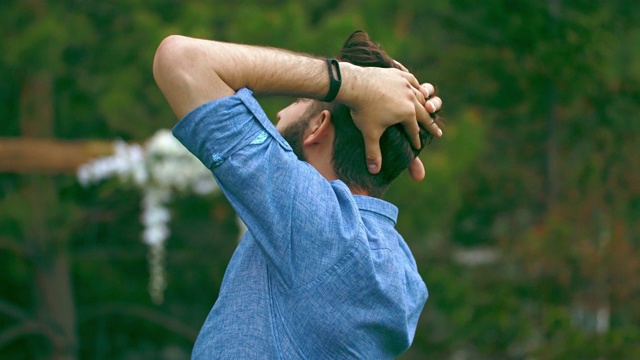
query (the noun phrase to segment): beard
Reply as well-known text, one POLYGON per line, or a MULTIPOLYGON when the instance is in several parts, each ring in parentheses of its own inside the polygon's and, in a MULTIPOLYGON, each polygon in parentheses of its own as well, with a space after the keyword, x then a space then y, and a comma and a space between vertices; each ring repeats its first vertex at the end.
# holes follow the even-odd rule
POLYGON ((304 134, 310 122, 311 118, 305 115, 301 116, 297 121, 291 124, 280 131, 281 135, 287 142, 291 147, 295 155, 302 161, 306 161, 304 154, 303 148, 304 134))

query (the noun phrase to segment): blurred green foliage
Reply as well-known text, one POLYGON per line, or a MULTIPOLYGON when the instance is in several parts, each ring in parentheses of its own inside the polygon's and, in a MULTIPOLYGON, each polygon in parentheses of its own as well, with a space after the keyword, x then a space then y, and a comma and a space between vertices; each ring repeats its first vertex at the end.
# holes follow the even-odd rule
MULTIPOLYGON (((444 101, 445 137, 434 141, 422 154, 428 179, 418 184, 403 175, 386 197, 401 209, 398 227, 412 247, 430 294, 412 349, 402 358, 511 359, 623 359, 640 353, 640 124, 634 116, 640 112, 640 7, 632 0, 595 1, 579 0, 494 1, 436 0, 430 2, 377 0, 233 1, 126 0, 90 1, 5 0, 0 5, 0 136, 21 136, 24 111, 30 111, 28 85, 34 79, 47 82, 51 90, 37 97, 36 106, 52 108, 53 136, 62 139, 98 138, 143 141, 159 128, 170 128, 176 121, 153 81, 151 67, 154 50, 164 37, 174 33, 220 40, 280 47, 326 56, 334 54, 351 31, 362 28, 421 80, 436 84, 444 101)), ((41 254, 66 254, 71 275, 73 354, 86 359, 187 358, 197 332, 216 297, 224 269, 234 247, 237 231, 232 210, 222 197, 177 199, 173 208, 172 236, 168 244, 168 287, 164 305, 153 306, 146 291, 147 275, 146 251, 139 239, 139 194, 110 183, 88 189, 81 188, 72 176, 54 176, 44 180, 22 175, 1 174, 0 183, 0 358, 55 358, 60 340, 29 321, 48 318, 35 278, 46 263, 41 254), (44 236, 56 246, 37 244, 36 236, 44 236), (44 218, 39 225, 32 222, 37 215, 44 218)), ((287 99, 262 99, 266 112, 273 117, 287 99)))

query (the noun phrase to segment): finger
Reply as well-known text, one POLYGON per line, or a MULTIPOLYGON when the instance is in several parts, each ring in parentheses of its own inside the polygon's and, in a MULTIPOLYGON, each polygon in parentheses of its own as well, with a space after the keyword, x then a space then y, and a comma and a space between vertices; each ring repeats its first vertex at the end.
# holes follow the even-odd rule
POLYGON ((428 117, 427 121, 421 121, 422 126, 428 131, 432 134, 437 137, 441 137, 443 134, 442 130, 439 126, 435 119, 428 115, 428 117))
POLYGON ((413 74, 406 72, 401 72, 401 74, 410 84, 413 88, 418 89, 426 98, 428 94, 426 92, 420 85, 418 81, 413 74))
MULTIPOLYGON (((428 131, 435 136, 440 137, 442 136, 442 131, 439 127, 435 120, 427 111, 426 106, 420 109, 416 109, 416 115, 417 119, 423 126, 428 131)), ((431 100, 427 101, 428 104, 431 100)))
POLYGON ((442 101, 440 97, 436 96, 431 98, 425 103, 426 110, 430 112, 430 113, 434 113, 438 111, 442 106, 442 101))
MULTIPOLYGON (((442 105, 442 101, 439 97, 435 96, 428 100, 425 105, 425 109, 430 113, 434 113, 440 110, 442 105)), ((430 116, 428 120, 428 124, 422 123, 427 129, 431 133, 435 136, 440 137, 443 135, 442 130, 436 122, 435 119, 430 116)))
POLYGON ((426 97, 428 98, 433 95, 435 94, 435 88, 432 84, 428 83, 424 83, 420 86, 426 91, 427 95, 426 97))
POLYGON ((365 144, 366 163, 368 169, 371 174, 376 174, 380 171, 382 163, 382 159, 379 141, 381 136, 373 136, 364 138, 365 144))
POLYGON ((419 182, 423 180, 425 176, 425 171, 424 166, 420 158, 416 157, 409 165, 408 170, 410 175, 413 180, 419 182))
POLYGON ((430 117, 427 123, 421 123, 426 129, 428 131, 432 134, 437 137, 441 137, 443 134, 442 130, 439 126, 434 118, 430 117))
POLYGON ((409 72, 409 70, 402 64, 396 60, 393 60, 397 67, 401 70, 407 72, 409 72))
POLYGON ((423 85, 429 85, 426 87, 420 85, 417 79, 414 75, 408 72, 403 72, 404 77, 408 80, 412 87, 418 90, 422 93, 425 98, 429 98, 429 96, 435 93, 435 89, 432 84, 426 83, 423 85))
POLYGON ((421 105, 426 106, 427 97, 423 96, 425 95, 417 89, 413 89, 414 95, 416 99, 421 105))
POLYGON ((417 101, 414 101, 415 113, 415 117, 404 121, 402 123, 404 130, 411 142, 413 147, 416 149, 420 149, 422 146, 420 136, 420 130, 419 123, 429 123, 425 118, 430 116, 426 111, 423 105, 417 101))

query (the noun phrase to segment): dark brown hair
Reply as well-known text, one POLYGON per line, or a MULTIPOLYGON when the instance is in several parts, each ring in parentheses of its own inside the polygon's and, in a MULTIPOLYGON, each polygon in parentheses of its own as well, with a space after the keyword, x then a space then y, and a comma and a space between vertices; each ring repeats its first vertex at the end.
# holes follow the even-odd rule
MULTIPOLYGON (((380 140, 380 146, 382 154, 382 167, 378 174, 373 175, 369 173, 366 163, 365 149, 363 136, 351 118, 350 111, 344 104, 335 102, 327 104, 322 102, 323 107, 331 112, 332 122, 335 128, 333 167, 337 177, 351 188, 366 191, 369 196, 381 198, 391 183, 406 168, 421 150, 413 148, 404 130, 403 126, 399 124, 389 127, 383 134, 380 140)), ((347 39, 340 52, 338 60, 365 67, 400 68, 377 44, 372 42, 365 31, 356 31, 347 39)), ((431 134, 421 128, 420 135, 422 147, 431 139, 431 134)))

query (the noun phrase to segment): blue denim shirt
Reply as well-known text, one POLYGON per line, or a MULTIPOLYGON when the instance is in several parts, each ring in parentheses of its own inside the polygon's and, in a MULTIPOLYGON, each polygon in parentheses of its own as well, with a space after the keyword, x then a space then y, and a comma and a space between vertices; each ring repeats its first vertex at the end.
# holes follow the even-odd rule
POLYGON ((225 274, 219 296, 198 335, 192 355, 195 359, 380 359, 393 358, 407 349, 413 340, 418 319, 428 295, 408 246, 395 229, 397 207, 377 198, 353 195, 342 181, 328 181, 309 164, 298 160, 248 89, 241 89, 236 95, 212 101, 195 109, 175 126, 174 135, 212 171, 222 190, 248 229, 232 257, 225 274))

